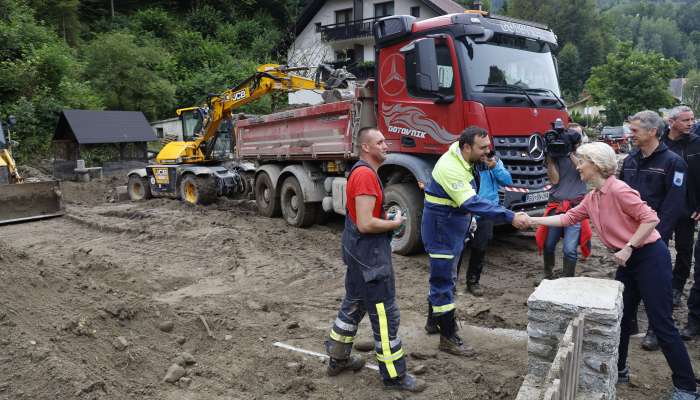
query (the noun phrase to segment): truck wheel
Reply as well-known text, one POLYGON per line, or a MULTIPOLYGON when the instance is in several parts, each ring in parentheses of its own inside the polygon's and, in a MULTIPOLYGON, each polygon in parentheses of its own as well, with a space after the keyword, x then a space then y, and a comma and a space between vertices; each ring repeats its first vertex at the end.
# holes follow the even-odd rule
POLYGON ((295 177, 291 176, 284 180, 281 189, 280 200, 283 217, 289 225, 300 227, 307 227, 313 224, 317 217, 319 203, 305 203, 303 193, 300 185, 298 181, 295 177))
POLYGON ((422 243, 420 230, 423 208, 423 197, 418 187, 415 183, 401 183, 392 185, 387 187, 384 193, 384 201, 387 206, 387 213, 398 208, 406 212, 406 217, 405 226, 396 233, 392 241, 392 248, 393 252, 403 255, 413 254, 422 250, 422 243))
POLYGON ((262 171, 255 179, 254 190, 256 205, 257 205, 258 213, 262 216, 270 218, 278 217, 281 215, 280 200, 276 195, 272 182, 268 174, 262 171))
POLYGON ((210 204, 216 201, 217 197, 216 185, 213 177, 209 176, 196 176, 189 174, 182 179, 180 186, 180 194, 181 198, 185 203, 193 205, 197 204, 206 205, 210 204))
POLYGON ((148 184, 147 178, 143 178, 139 176, 134 174, 129 177, 127 189, 130 200, 135 201, 150 199, 152 195, 149 183, 148 184))

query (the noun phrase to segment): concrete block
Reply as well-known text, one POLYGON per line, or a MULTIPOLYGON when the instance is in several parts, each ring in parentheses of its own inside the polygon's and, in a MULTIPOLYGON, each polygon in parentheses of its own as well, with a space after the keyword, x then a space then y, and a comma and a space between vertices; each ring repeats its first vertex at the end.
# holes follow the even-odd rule
POLYGON ((74 171, 76 179, 76 181, 81 182, 89 182, 90 180, 90 175, 88 169, 84 168, 75 168, 74 171))

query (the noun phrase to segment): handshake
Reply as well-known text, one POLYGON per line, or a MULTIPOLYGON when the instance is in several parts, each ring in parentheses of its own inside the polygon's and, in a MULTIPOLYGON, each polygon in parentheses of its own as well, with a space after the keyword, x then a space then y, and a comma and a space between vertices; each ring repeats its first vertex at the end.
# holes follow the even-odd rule
POLYGON ((524 212, 517 212, 512 222, 512 225, 519 230, 523 230, 531 227, 537 225, 532 219, 529 215, 524 212))

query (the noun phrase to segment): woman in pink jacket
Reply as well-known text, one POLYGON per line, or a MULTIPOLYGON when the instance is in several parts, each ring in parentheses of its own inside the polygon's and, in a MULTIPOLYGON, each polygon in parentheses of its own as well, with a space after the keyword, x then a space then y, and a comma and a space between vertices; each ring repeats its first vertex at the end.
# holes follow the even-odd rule
POLYGON ((693 400, 698 398, 694 373, 687 351, 672 318, 672 266, 669 250, 655 229, 659 221, 655 212, 640 198, 639 193, 614 176, 617 166, 616 155, 610 146, 601 142, 582 145, 576 152, 577 169, 583 181, 593 188, 584 198, 580 204, 561 215, 531 218, 531 223, 557 227, 572 225, 589 218, 602 243, 614 253, 613 257, 617 265, 616 279, 624 284, 623 300, 624 308, 621 326, 618 366, 618 382, 629 382, 629 369, 626 363, 632 325, 640 300, 644 301, 650 325, 658 335, 659 344, 672 371, 673 391, 670 400, 693 400))

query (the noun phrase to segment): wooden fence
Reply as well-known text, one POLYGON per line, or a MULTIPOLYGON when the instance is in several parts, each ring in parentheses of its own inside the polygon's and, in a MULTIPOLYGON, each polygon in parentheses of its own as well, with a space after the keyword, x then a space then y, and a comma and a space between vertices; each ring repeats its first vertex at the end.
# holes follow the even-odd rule
POLYGON ((569 324, 560 344, 559 350, 556 355, 550 373, 546 382, 551 382, 545 392, 544 400, 575 400, 577 392, 581 362, 582 342, 584 331, 584 315, 579 315, 569 324))

